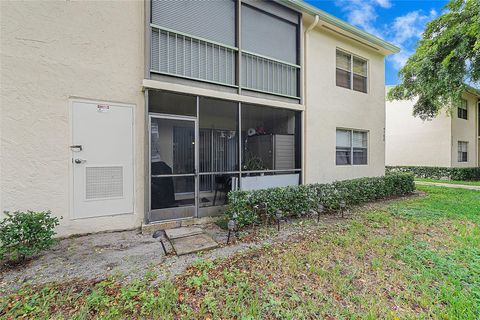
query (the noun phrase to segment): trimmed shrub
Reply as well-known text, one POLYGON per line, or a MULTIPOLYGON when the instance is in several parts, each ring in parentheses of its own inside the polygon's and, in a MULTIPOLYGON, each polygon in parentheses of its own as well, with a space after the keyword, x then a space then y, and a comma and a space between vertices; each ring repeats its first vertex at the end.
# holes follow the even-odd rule
POLYGON ((5 260, 11 262, 19 262, 38 253, 51 247, 56 242, 52 237, 56 234, 54 230, 59 223, 58 217, 52 217, 50 211, 42 212, 32 212, 34 211, 20 212, 18 211, 13 213, 5 212, 6 218, 0 221, 0 260, 5 260))
POLYGON ((294 216, 299 217, 317 209, 320 202, 328 210, 337 210, 341 200, 345 201, 347 205, 354 205, 395 196, 402 196, 412 193, 415 189, 414 179, 412 174, 392 174, 382 177, 372 177, 341 181, 325 184, 315 184, 250 191, 231 191, 228 196, 229 201, 225 213, 230 217, 236 212, 239 225, 244 226, 251 224, 259 219, 255 207, 263 202, 267 204, 266 210, 268 215, 273 216, 277 210, 282 210, 284 216, 290 217, 294 216))
POLYGON ((442 180, 474 181, 480 181, 480 167, 459 168, 441 167, 415 166, 386 166, 386 174, 401 172, 406 172, 414 174, 415 177, 442 180))

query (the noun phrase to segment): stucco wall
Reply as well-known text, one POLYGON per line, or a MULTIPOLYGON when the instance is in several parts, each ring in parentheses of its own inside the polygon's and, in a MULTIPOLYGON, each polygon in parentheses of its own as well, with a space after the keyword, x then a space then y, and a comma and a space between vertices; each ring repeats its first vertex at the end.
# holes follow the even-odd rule
POLYGON ((307 79, 306 83, 305 148, 306 165, 305 179, 307 183, 326 182, 368 176, 379 176, 384 174, 385 155, 384 142, 385 111, 384 68, 384 56, 360 44, 318 27, 308 34, 306 54, 307 58, 305 69, 307 79), (368 94, 336 86, 336 47, 362 57, 368 60, 368 94), (336 128, 348 128, 368 131, 368 165, 336 166, 336 128))
POLYGON ((477 97, 466 92, 462 97, 467 100, 468 110, 468 120, 458 118, 456 109, 452 110, 452 138, 451 161, 451 165, 454 167, 470 167, 477 166, 478 162, 478 148, 478 131, 477 127, 478 123, 477 97), (468 162, 458 162, 458 141, 464 141, 468 142, 468 162))
POLYGON ((144 101, 142 88, 144 53, 144 4, 140 1, 39 1, 13 2, 1 1, 1 43, 1 110, 0 121, 1 135, 0 210, 50 210, 57 216, 64 216, 59 231, 60 235, 137 227, 143 219, 143 182, 144 101), (70 165, 71 161, 69 103, 70 97, 135 104, 136 108, 135 137, 136 141, 135 170, 136 177, 135 214, 80 220, 70 220, 70 165))
POLYGON ((478 164, 478 120, 477 100, 476 96, 467 93, 463 96, 468 102, 468 120, 459 119, 456 107, 449 110, 445 109, 434 119, 424 121, 417 117, 413 117, 413 106, 416 101, 387 101, 386 106, 386 165, 393 165, 464 167, 472 167, 478 164), (458 141, 469 141, 468 162, 458 163, 458 141))
POLYGON ((414 101, 401 100, 401 101, 386 101, 386 165, 436 166, 450 166, 451 160, 450 156, 451 150, 451 119, 450 115, 444 112, 434 119, 424 121, 417 117, 413 117, 413 109, 414 101))

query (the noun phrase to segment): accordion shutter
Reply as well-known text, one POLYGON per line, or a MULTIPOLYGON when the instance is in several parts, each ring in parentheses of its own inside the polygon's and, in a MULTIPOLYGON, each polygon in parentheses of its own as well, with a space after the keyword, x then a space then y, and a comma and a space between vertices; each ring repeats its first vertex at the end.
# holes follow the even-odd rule
POLYGON ((269 1, 247 0, 242 0, 242 3, 269 13, 270 14, 291 22, 294 24, 298 24, 300 15, 297 11, 294 11, 284 6, 278 4, 273 1, 269 1))
MULTIPOLYGON (((232 49, 172 32, 152 28, 152 34, 151 65, 152 71, 199 79, 230 85, 235 85, 235 67, 236 51, 232 49)), ((231 0, 213 1, 189 1, 181 0, 177 1, 153 0, 152 5, 152 23, 159 26, 195 36, 230 46, 235 46, 235 2, 231 0)))
POLYGON ((291 63, 297 64, 297 48, 296 44, 297 38, 297 25, 271 15, 246 5, 242 5, 242 49, 291 63))
POLYGON ((152 23, 167 28, 231 46, 235 46, 235 3, 233 0, 211 1, 171 0, 152 0, 152 23))

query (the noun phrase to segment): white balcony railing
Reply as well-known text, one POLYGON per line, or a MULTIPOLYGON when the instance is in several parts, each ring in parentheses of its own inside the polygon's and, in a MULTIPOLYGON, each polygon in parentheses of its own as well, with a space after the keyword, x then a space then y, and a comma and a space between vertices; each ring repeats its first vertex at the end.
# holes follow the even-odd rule
POLYGON ((274 94, 287 97, 298 98, 298 75, 300 68, 300 66, 277 60, 249 52, 242 51, 242 87, 250 90, 274 94))
POLYGON ((231 86, 235 86, 236 56, 237 48, 231 47, 163 28, 152 25, 151 60, 151 71, 155 73, 174 75, 182 77, 196 79, 231 86))
MULTIPOLYGON (((238 52, 236 48, 161 27, 152 24, 151 57, 151 72, 176 76, 236 87, 236 61, 238 52)), ((250 52, 242 51, 241 58, 241 87, 245 89, 270 94, 293 98, 299 98, 298 85, 298 78, 300 70, 300 66, 250 52)))

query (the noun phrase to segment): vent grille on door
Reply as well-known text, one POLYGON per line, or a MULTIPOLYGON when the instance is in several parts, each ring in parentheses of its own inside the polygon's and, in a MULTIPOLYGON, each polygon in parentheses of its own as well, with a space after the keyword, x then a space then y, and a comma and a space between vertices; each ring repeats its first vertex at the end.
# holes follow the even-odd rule
POLYGON ((123 166, 106 166, 104 167, 86 167, 86 200, 97 199, 101 199, 123 197, 123 166))

